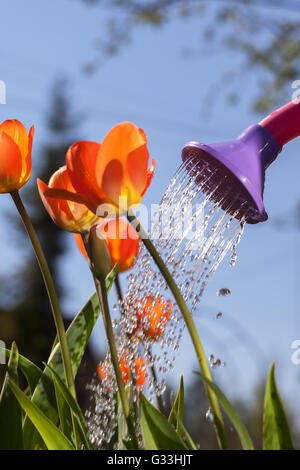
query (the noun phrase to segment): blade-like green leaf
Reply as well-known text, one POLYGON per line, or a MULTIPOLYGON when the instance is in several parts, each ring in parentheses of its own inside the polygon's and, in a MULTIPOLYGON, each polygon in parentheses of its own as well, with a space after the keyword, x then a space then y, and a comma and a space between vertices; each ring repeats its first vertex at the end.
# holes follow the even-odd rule
POLYGON ((57 408, 58 412, 60 426, 62 431, 64 435, 68 437, 71 442, 73 442, 72 438, 73 434, 73 426, 71 413, 70 408, 66 402, 63 396, 55 378, 53 380, 55 392, 57 408))
POLYGON ((237 413, 221 390, 214 383, 209 380, 199 372, 194 372, 198 375, 210 386, 216 395, 221 405, 231 421, 239 436, 242 446, 244 450, 252 450, 254 449, 252 441, 247 430, 245 426, 240 419, 237 413))
POLYGON ((141 394, 141 399, 140 408, 141 416, 140 416, 142 432, 145 446, 147 450, 187 450, 187 448, 181 437, 176 432, 173 426, 168 421, 151 403, 147 401, 145 397, 141 394))
MULTIPOLYGON (((30 388, 32 394, 38 382, 41 377, 42 373, 41 369, 38 367, 28 359, 25 357, 19 354, 18 366, 19 370, 23 373, 27 381, 30 388)), ((7 358, 9 358, 11 351, 7 349, 5 349, 5 353, 7 358)))
MULTIPOLYGON (((117 392, 116 395, 117 401, 116 399, 117 406, 118 428, 118 444, 117 449, 120 450, 126 450, 126 445, 128 444, 125 445, 124 441, 126 441, 126 437, 128 436, 128 429, 126 419, 124 415, 123 408, 121 401, 119 392, 117 392)), ((128 401, 130 401, 130 386, 127 386, 125 390, 126 390, 126 393, 128 401)))
POLYGON ((181 376, 180 380, 180 384, 178 390, 177 395, 170 413, 169 416, 168 420, 175 428, 177 432, 178 432, 181 436, 182 432, 180 429, 179 419, 182 423, 183 421, 184 409, 184 389, 183 376, 181 376))
POLYGON ((7 371, 0 396, 0 450, 18 450, 23 449, 22 420, 22 410, 16 398, 9 387, 9 379, 18 385, 18 367, 19 355, 17 347, 13 342, 7 368, 7 371))
POLYGON ((160 449, 154 438, 149 421, 145 412, 143 408, 144 407, 141 407, 140 412, 140 421, 144 444, 146 450, 156 450, 160 449))
MULTIPOLYGON (((119 435, 118 424, 116 425, 109 443, 108 442, 107 450, 114 450, 118 448, 118 437, 119 435)), ((116 398, 115 403, 113 414, 118 417, 118 413, 120 405, 120 399, 119 394, 120 393, 116 392, 115 397, 116 398)))
MULTIPOLYGON (((96 293, 94 293, 75 318, 67 330, 67 339, 70 351, 73 373, 75 377, 87 344, 89 338, 100 313, 99 305, 96 293)), ((37 405, 48 418, 56 424, 58 423, 58 417, 55 393, 53 382, 52 375, 49 369, 45 368, 32 397, 32 402, 37 405)), ((29 419, 26 416, 23 427, 24 445, 25 449, 33 449, 39 441, 39 437, 36 432, 29 419)), ((48 364, 52 363, 53 367, 60 378, 64 379, 64 373, 60 348, 58 343, 52 350, 48 360, 48 364)), ((117 270, 117 265, 109 275, 106 282, 108 292, 114 281, 117 270)))
POLYGON ((19 388, 12 380, 8 381, 10 388, 14 394, 17 399, 19 403, 22 407, 43 439, 49 451, 50 450, 74 450, 74 448, 68 439, 63 434, 41 411, 19 388))
POLYGON ((278 391, 275 379, 275 363, 273 363, 270 370, 268 377, 265 394, 264 407, 263 432, 263 445, 265 450, 290 450, 294 449, 293 442, 288 422, 284 408, 278 391))
POLYGON ((184 425, 180 418, 177 414, 175 410, 174 412, 175 414, 178 422, 182 431, 183 436, 185 437, 185 441, 186 441, 188 445, 191 450, 199 450, 194 442, 191 437, 184 425))
MULTIPOLYGON (((124 439, 123 442, 123 443, 125 450, 136 450, 132 442, 133 441, 129 441, 124 439)), ((140 450, 144 450, 142 449, 137 449, 140 450)))
POLYGON ((52 366, 46 365, 46 366, 51 372, 53 376, 57 395, 59 395, 65 402, 68 406, 69 410, 71 410, 78 419, 78 422, 81 428, 80 433, 84 437, 83 444, 87 449, 92 449, 88 442, 87 433, 87 429, 84 417, 80 408, 77 402, 71 394, 68 389, 64 383, 53 368, 52 366))

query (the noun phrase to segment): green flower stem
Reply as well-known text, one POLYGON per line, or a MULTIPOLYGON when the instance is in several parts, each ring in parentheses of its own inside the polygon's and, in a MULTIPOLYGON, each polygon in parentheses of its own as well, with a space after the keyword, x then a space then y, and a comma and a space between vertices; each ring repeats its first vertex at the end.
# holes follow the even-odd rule
POLYGON ((76 394, 68 345, 64 325, 62 316, 53 280, 45 257, 38 239, 30 219, 23 204, 18 191, 16 190, 10 193, 13 200, 19 213, 33 247, 44 281, 50 302, 53 314, 55 324, 60 345, 66 381, 68 387, 74 398, 76 398, 76 394))
MULTIPOLYGON (((193 344, 196 353, 200 368, 203 374, 208 380, 213 381, 209 365, 192 316, 186 304, 180 291, 167 267, 153 244, 139 222, 134 215, 128 214, 127 216, 129 221, 137 231, 145 246, 154 260, 173 294, 177 304, 182 314, 193 344)), ((223 420, 218 401, 216 396, 212 390, 205 384, 207 395, 214 421, 217 437, 219 444, 222 449, 227 449, 228 447, 223 420)))
MULTIPOLYGON (((119 277, 119 274, 117 274, 115 280, 115 284, 117 296, 119 301, 121 310, 124 310, 122 309, 122 305, 123 297, 122 290, 119 277)), ((121 313, 122 315, 122 312, 121 313)))
POLYGON ((115 374, 119 392, 124 414, 127 424, 128 430, 132 440, 135 449, 138 449, 138 443, 135 432, 134 426, 130 412, 130 405, 126 393, 122 375, 120 368, 118 355, 116 346, 114 336, 111 318, 109 310, 105 280, 100 281, 94 277, 94 280, 98 297, 103 317, 104 325, 109 346, 111 358, 115 374))

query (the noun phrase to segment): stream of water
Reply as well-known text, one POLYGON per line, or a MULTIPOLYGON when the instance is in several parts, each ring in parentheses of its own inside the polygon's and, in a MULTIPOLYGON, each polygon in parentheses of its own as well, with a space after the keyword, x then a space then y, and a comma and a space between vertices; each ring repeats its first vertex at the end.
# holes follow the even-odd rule
MULTIPOLYGON (((234 266, 237 256, 237 246, 241 239, 246 221, 246 216, 239 221, 234 217, 238 214, 231 209, 236 206, 236 198, 224 207, 224 203, 228 198, 228 194, 224 194, 215 201, 214 193, 218 192, 218 184, 208 195, 204 189, 208 184, 208 178, 215 178, 219 176, 220 186, 226 187, 225 175, 215 173, 221 170, 215 170, 201 182, 201 174, 205 169, 193 175, 182 165, 172 179, 151 221, 151 238, 175 280, 192 314, 196 315, 201 298, 210 279, 228 252, 230 252, 229 265, 234 266)), ((154 400, 156 395, 162 394, 165 389, 165 376, 172 369, 183 332, 184 326, 180 312, 165 281, 145 247, 140 242, 140 251, 134 268, 127 276, 127 289, 123 302, 118 307, 122 313, 115 325, 119 351, 128 351, 129 363, 135 357, 142 354, 147 364, 147 388, 150 399, 154 400), (168 319, 167 326, 163 323, 164 333, 158 343, 136 332, 137 341, 132 341, 132 331, 137 328, 136 310, 142 311, 149 296, 154 303, 158 298, 174 304, 168 319), (153 378, 148 370, 156 367, 157 377, 153 378)), ((113 428, 109 423, 115 407, 114 393, 116 389, 114 381, 109 378, 107 383, 94 386, 96 410, 89 418, 92 441, 100 446, 112 436, 113 428)), ((109 353, 105 362, 111 368, 109 353)), ((113 377, 113 372, 110 368, 110 377, 113 377)))

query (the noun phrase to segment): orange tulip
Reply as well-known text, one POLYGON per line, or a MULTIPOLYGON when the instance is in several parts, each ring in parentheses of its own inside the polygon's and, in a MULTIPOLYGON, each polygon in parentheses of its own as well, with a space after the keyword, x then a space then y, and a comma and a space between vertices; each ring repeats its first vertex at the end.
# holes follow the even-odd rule
POLYGON ((139 203, 146 191, 152 179, 156 162, 152 159, 152 166, 148 168, 149 153, 147 147, 147 139, 145 133, 130 122, 124 122, 113 127, 105 137, 101 145, 97 143, 84 141, 74 143, 68 150, 66 161, 70 179, 78 195, 88 198, 90 207, 95 207, 105 204, 113 204, 117 211, 139 203))
MULTIPOLYGON (((101 231, 107 243, 111 257, 112 263, 111 269, 118 262, 118 271, 121 273, 131 268, 133 265, 138 254, 139 244, 139 238, 132 226, 123 219, 111 219, 109 220, 104 220, 101 224, 101 231)), ((88 259, 85 247, 80 234, 74 234, 75 240, 79 249, 85 258, 88 259)))
MULTIPOLYGON (((135 381, 138 388, 142 388, 146 381, 147 374, 145 365, 145 361, 143 357, 138 358, 134 358, 135 364, 135 381)), ((125 386, 127 385, 130 378, 130 367, 127 361, 127 355, 125 352, 119 360, 120 368, 122 375, 123 381, 125 386)), ((99 365, 97 370, 100 380, 103 381, 110 377, 109 369, 107 364, 102 364, 104 365, 99 365)))
POLYGON ((139 238, 134 228, 123 219, 111 219, 109 221, 104 220, 101 227, 107 242, 113 264, 118 263, 118 271, 121 273, 130 269, 133 265, 138 254, 139 244, 139 238))
POLYGON ((146 381, 147 374, 145 361, 143 357, 138 358, 140 359, 135 358, 135 380, 138 387, 142 388, 144 385, 146 381))
POLYGON ((50 196, 52 190, 63 191, 73 192, 74 189, 70 181, 66 166, 63 166, 56 171, 49 180, 49 184, 47 185, 38 178, 37 182, 40 196, 45 207, 54 222, 62 229, 72 232, 81 232, 87 230, 99 220, 94 213, 88 210, 86 206, 80 203, 50 196))
MULTIPOLYGON (((124 384, 126 386, 130 377, 130 368, 126 363, 125 359, 120 358, 119 360, 120 368, 124 384)), ((97 371, 98 371, 98 375, 101 381, 103 381, 110 377, 110 373, 107 365, 99 365, 97 371)))
POLYGON ((150 295, 146 297, 141 313, 140 311, 136 311, 137 320, 136 325, 131 334, 134 335, 138 330, 142 331, 143 335, 153 341, 158 341, 162 336, 166 328, 173 306, 172 301, 166 301, 161 298, 153 299, 150 295))
POLYGON ((4 121, 0 126, 0 193, 8 193, 22 188, 30 178, 32 166, 31 161, 31 154, 34 131, 34 126, 31 127, 28 134, 22 123, 17 120, 13 119, 4 121))
POLYGON ((84 243, 82 237, 80 233, 74 233, 74 236, 76 244, 79 250, 84 257, 88 260, 88 258, 84 243))

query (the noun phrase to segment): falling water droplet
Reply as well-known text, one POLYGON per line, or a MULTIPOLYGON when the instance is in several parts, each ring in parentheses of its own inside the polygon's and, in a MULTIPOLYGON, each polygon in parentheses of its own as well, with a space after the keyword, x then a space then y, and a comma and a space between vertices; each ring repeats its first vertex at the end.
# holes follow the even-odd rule
POLYGON ((213 415, 210 408, 209 408, 206 413, 205 416, 207 421, 213 422, 213 415))
POLYGON ((231 294, 231 291, 227 288, 222 288, 218 290, 217 289, 216 295, 219 296, 227 296, 231 294))
POLYGON ((212 369, 213 368, 218 367, 221 365, 221 360, 218 358, 216 358, 216 360, 215 358, 211 364, 212 369))
POLYGON ((241 223, 241 229, 238 234, 236 239, 233 243, 232 248, 231 246, 231 251, 230 264, 229 262, 230 267, 234 267, 236 263, 237 259, 237 246, 239 245, 241 238, 242 237, 246 221, 244 218, 241 223))

